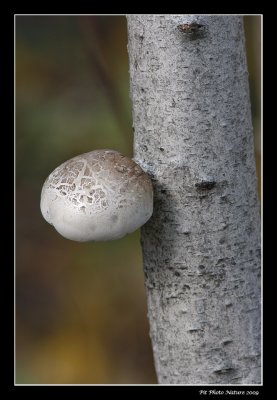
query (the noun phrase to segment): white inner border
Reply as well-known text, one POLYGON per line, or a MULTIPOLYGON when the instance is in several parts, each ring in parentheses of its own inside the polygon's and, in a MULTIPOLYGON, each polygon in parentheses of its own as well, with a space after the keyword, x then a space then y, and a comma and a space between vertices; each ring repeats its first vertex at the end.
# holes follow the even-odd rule
MULTIPOLYGON (((236 391, 231 387, 241 386, 258 387, 263 386, 263 306, 262 308, 263 302, 263 83, 261 78, 261 250, 262 248, 261 257, 261 264, 262 268, 261 275, 261 349, 261 384, 238 384, 234 385, 222 384, 17 384, 16 381, 16 260, 14 264, 14 386, 186 386, 203 387, 210 386, 215 387, 226 386, 230 387, 229 391, 236 391)), ((16 17, 19 16, 127 16, 124 14, 14 14, 14 139, 16 136, 16 17)), ((235 15, 240 16, 261 16, 261 77, 263 77, 263 14, 196 14, 199 15, 206 15, 231 16, 235 15)), ((16 157, 16 147, 14 144, 14 153, 16 157)), ((14 177, 14 182, 16 182, 16 171, 14 177)), ((207 390, 207 395, 213 394, 207 390)), ((16 200, 14 196, 14 204, 16 204, 16 200)), ((15 216, 15 224, 16 222, 16 214, 15 216)))

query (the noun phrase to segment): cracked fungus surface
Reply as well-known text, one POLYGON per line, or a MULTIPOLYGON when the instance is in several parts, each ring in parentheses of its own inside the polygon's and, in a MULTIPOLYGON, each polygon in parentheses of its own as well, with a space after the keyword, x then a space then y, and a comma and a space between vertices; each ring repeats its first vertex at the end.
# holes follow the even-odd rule
POLYGON ((70 239, 79 241, 96 240, 109 240, 118 238, 137 229, 149 219, 153 210, 153 194, 151 181, 147 174, 132 160, 113 150, 96 150, 70 159, 55 169, 49 176, 43 186, 41 198, 41 210, 46 221, 53 225, 62 235, 70 239))

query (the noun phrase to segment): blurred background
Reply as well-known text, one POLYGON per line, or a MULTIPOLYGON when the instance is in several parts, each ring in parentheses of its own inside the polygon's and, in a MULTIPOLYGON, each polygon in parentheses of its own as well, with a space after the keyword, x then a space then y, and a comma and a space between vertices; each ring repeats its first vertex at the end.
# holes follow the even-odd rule
MULTIPOLYGON (((129 98, 129 89, 126 18, 122 16, 16 16, 16 258, 16 384, 85 384, 156 383, 148 326, 141 254, 138 231, 120 240, 104 243, 77 243, 64 239, 42 218, 39 207, 41 187, 48 174, 61 163, 77 154, 100 148, 113 148, 128 156, 132 156, 131 104, 129 98)), ((248 16, 245 20, 245 26, 258 177, 260 183, 260 92, 261 58, 260 17, 248 16)))

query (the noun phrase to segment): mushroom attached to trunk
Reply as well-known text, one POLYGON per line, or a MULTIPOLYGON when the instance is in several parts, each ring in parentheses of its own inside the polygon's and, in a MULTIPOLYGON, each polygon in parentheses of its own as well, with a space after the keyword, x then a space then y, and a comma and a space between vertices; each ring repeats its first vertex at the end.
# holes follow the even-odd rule
POLYGON ((152 182, 146 173, 131 159, 113 150, 95 150, 75 157, 63 163, 52 172, 46 180, 42 189, 40 206, 42 214, 46 221, 53 225, 58 232, 67 239, 83 242, 88 241, 106 241, 120 238, 134 231, 144 224, 151 217, 153 210, 153 195, 152 182))

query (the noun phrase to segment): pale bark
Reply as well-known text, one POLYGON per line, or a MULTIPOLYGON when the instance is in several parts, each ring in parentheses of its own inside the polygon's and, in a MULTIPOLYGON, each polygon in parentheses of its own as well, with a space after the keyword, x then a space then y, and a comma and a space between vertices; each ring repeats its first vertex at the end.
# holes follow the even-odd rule
POLYGON ((260 220, 258 203, 246 58, 242 17, 236 16, 149 15, 132 15, 127 17, 128 21, 131 96, 133 104, 134 148, 135 159, 152 178, 154 187, 154 214, 141 232, 150 329, 157 375, 159 383, 208 384, 260 384, 260 220), (195 21, 202 25, 197 32, 181 32, 176 26, 195 21))

